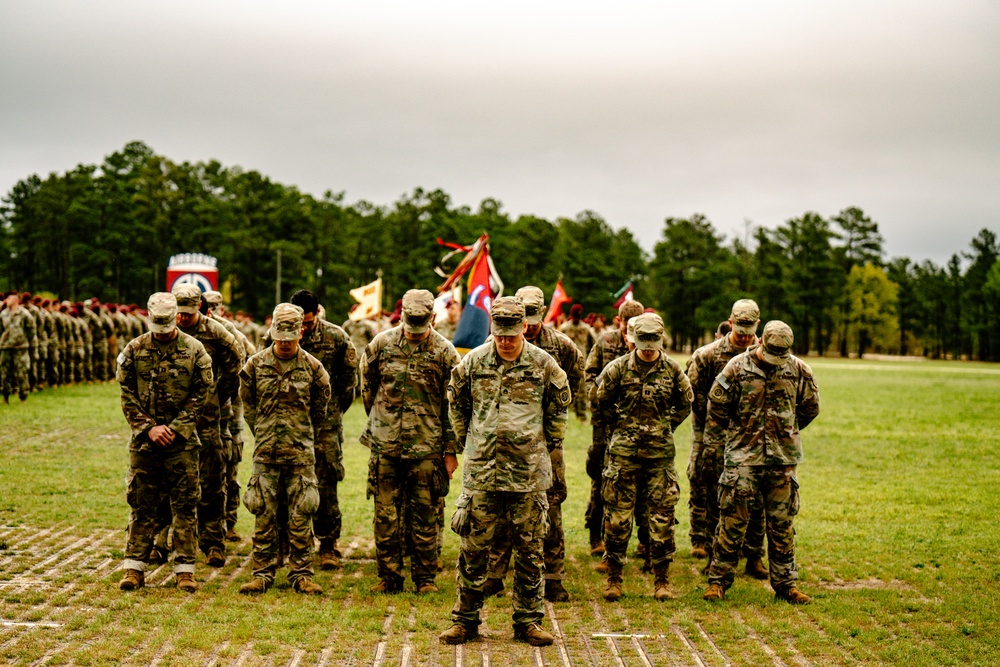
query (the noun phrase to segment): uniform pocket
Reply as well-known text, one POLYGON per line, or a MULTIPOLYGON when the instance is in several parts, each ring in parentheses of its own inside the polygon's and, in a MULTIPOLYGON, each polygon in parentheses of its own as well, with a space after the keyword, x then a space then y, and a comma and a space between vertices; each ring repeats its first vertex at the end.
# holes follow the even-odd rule
POLYGON ((469 507, 473 498, 463 493, 456 502, 456 508, 451 519, 450 526, 453 532, 463 537, 468 536, 471 532, 471 519, 469 507))
POLYGON ((314 477, 300 477, 300 489, 295 500, 295 505, 289 509, 300 515, 309 516, 314 515, 319 508, 320 498, 317 479, 314 477))
POLYGON ((369 456, 367 483, 366 498, 376 497, 378 493, 378 455, 373 453, 369 456))
POLYGON ((243 502, 248 511, 255 516, 259 516, 264 512, 265 506, 264 498, 260 486, 260 480, 259 475, 255 474, 250 478, 243 496, 243 502))
POLYGON ((789 516, 795 516, 799 513, 800 507, 800 501, 799 484, 794 473, 793 473, 790 480, 791 486, 789 509, 789 516))
POLYGON ((719 479, 718 497, 718 501, 720 512, 732 507, 735 503, 737 483, 739 479, 739 471, 735 468, 725 468, 719 479))
POLYGON ((126 498, 129 506, 134 509, 139 509, 138 503, 139 497, 138 483, 136 480, 136 475, 134 471, 130 469, 127 473, 126 478, 126 498))

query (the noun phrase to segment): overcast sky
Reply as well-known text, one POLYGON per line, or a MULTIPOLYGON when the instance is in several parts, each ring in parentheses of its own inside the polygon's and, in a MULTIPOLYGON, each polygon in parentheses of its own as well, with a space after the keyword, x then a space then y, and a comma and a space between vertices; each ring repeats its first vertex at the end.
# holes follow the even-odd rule
POLYGON ((984 227, 1000 230, 1000 4, 996 0, 784 2, 543 2, 412 2, 185 2, 2 0, 0 4, 0 192, 5 193, 22 177, 97 163, 129 141, 140 140, 174 161, 216 160, 254 170, 317 195, 329 189, 385 205, 417 186, 446 190, 456 203, 476 207, 484 197, 497 197, 511 215, 534 214, 551 219, 591 208, 615 227, 629 227, 648 250, 660 236, 664 218, 703 213, 726 235, 742 234, 745 220, 771 227, 811 209, 829 217, 848 206, 859 206, 880 224, 889 254, 944 262, 984 227))

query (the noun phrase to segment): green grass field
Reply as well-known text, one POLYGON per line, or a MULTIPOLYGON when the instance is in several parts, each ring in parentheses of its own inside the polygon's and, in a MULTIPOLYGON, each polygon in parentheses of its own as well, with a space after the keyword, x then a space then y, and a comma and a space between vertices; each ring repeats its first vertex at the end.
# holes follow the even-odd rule
MULTIPOLYGON (((627 567, 624 600, 612 605, 601 599, 602 579, 593 570, 582 519, 588 484, 583 465, 590 429, 572 418, 566 443, 570 494, 565 506, 569 602, 550 606, 546 625, 558 635, 557 645, 538 650, 511 641, 509 596, 486 602, 485 640, 456 649, 438 644, 437 634, 449 624, 458 537, 446 534, 446 569, 439 577, 440 595, 373 596, 368 590, 376 583, 371 534, 372 506, 364 497, 367 451, 356 442, 364 421, 360 403, 347 414, 346 477, 343 487, 345 569, 316 576, 326 595, 310 599, 293 593, 281 573, 276 586, 262 597, 247 599, 236 591, 250 576, 248 539, 232 548, 229 564, 219 572, 198 563, 199 592, 189 596, 172 587, 168 566, 149 576, 147 589, 125 595, 117 589, 127 513, 124 490, 127 432, 114 385, 49 390, 32 396, 26 405, 0 406, 0 663, 24 665, 574 665, 992 665, 1000 663, 1000 451, 1000 368, 983 364, 811 360, 821 391, 823 412, 803 436, 806 459, 799 469, 803 506, 796 524, 801 587, 815 597, 812 605, 799 608, 776 602, 766 585, 741 575, 725 601, 713 604, 700 600, 705 585, 687 540, 686 479, 678 514, 678 551, 671 578, 682 598, 665 603, 653 602, 651 576, 641 574, 634 559, 627 567)), ((691 431, 685 422, 679 435, 678 469, 683 473, 691 431)), ((250 536, 250 515, 242 511, 239 532, 250 536)))

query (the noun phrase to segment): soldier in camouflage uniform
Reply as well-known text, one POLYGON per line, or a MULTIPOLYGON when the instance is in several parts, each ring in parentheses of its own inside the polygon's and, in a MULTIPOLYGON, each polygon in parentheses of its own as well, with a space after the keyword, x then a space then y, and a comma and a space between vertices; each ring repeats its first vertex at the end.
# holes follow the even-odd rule
MULTIPOLYGON (((740 299, 733 304, 729 323, 730 333, 696 350, 689 359, 686 371, 694 392, 692 415, 693 442, 687 470, 691 488, 689 502, 691 522, 690 533, 693 557, 709 558, 719 516, 718 501, 718 480, 723 470, 723 451, 719 448, 709 449, 703 445, 703 433, 709 393, 716 377, 722 372, 729 360, 757 343, 756 332, 759 322, 759 307, 752 299, 740 299)), ((753 509, 742 554, 747 559, 745 570, 747 574, 759 579, 768 579, 768 572, 763 563, 764 513, 762 504, 756 504, 753 509)))
POLYGON ((447 495, 449 478, 457 465, 457 442, 448 417, 447 389, 452 370, 461 360, 451 343, 431 328, 434 297, 428 290, 409 290, 403 296, 401 326, 379 333, 366 348, 361 364, 363 402, 369 417, 360 441, 371 449, 367 497, 375 497, 374 530, 379 583, 372 591, 382 593, 396 593, 403 589, 404 542, 411 545, 411 576, 419 594, 439 592, 434 582, 438 567, 438 534, 437 509, 440 499, 447 495))
POLYGON ((221 325, 200 312, 202 298, 200 288, 191 284, 181 284, 173 289, 178 305, 178 325, 181 331, 197 338, 205 347, 212 360, 216 383, 211 397, 199 416, 198 425, 198 437, 201 442, 199 478, 201 485, 201 497, 198 514, 199 528, 199 547, 206 556, 206 563, 212 567, 221 567, 225 565, 226 509, 226 465, 221 437, 221 407, 237 394, 239 384, 238 375, 242 351, 234 337, 221 325))
POLYGON ((607 586, 604 591, 605 600, 616 601, 622 596, 622 573, 638 497, 646 498, 650 534, 648 548, 654 578, 654 598, 661 601, 675 596, 669 587, 668 574, 675 550, 674 531, 675 519, 674 510, 679 497, 679 487, 674 463, 675 449, 673 433, 691 411, 692 395, 690 383, 677 362, 667 356, 663 350, 664 325, 659 315, 648 313, 633 318, 636 350, 611 362, 598 377, 594 407, 610 435, 603 477, 605 563, 607 567, 607 586))
POLYGON ((291 297, 292 303, 304 310, 303 333, 300 346, 322 363, 329 375, 332 395, 323 424, 315 443, 316 464, 315 471, 319 483, 320 505, 313 521, 315 535, 319 541, 319 566, 325 570, 340 568, 341 554, 337 543, 341 534, 342 518, 338 497, 338 486, 345 476, 343 461, 343 416, 352 404, 355 395, 358 361, 354 348, 347 333, 340 327, 322 318, 319 313, 321 308, 315 295, 307 290, 300 290, 291 297))
POLYGON ((289 545, 289 580, 297 592, 320 595, 323 591, 313 580, 312 562, 314 543, 312 520, 320 501, 315 469, 315 442, 323 426, 331 396, 329 375, 320 362, 300 347, 303 319, 303 309, 289 303, 281 303, 273 311, 271 333, 273 344, 250 358, 240 372, 240 391, 247 423, 255 439, 253 470, 243 500, 246 507, 256 518, 253 539, 253 579, 239 588, 241 594, 264 593, 272 585, 278 566, 278 510, 281 505, 287 508, 287 530, 289 545))
POLYGON ((5 404, 9 403, 9 395, 17 394, 23 403, 30 392, 29 372, 31 361, 31 351, 35 348, 36 332, 35 319, 27 309, 20 304, 20 297, 17 292, 10 292, 5 299, 5 308, 0 314, 0 390, 5 404))
POLYGON ((434 326, 436 331, 450 341, 453 339, 462 310, 461 305, 453 296, 448 302, 446 306, 446 310, 447 316, 440 321, 436 321, 434 326))
MULTIPOLYGON (((595 413, 592 419, 593 436, 592 443, 587 452, 586 471, 591 480, 591 491, 585 515, 585 524, 590 534, 591 555, 603 555, 604 549, 602 534, 604 509, 602 495, 602 476, 607 445, 607 436, 605 427, 595 413)), ((642 303, 633 300, 624 302, 619 308, 620 329, 608 329, 601 335, 587 357, 585 368, 585 380, 588 393, 592 401, 596 388, 596 380, 605 367, 613 360, 629 353, 629 348, 625 336, 627 325, 630 319, 644 313, 642 303)), ((639 522, 639 543, 644 545, 645 528, 643 523, 639 522)), ((603 560, 598 569, 606 573, 603 560)))
POLYGON ((462 491, 452 518, 451 528, 461 536, 458 582, 458 598, 451 614, 453 625, 440 636, 442 643, 459 644, 477 637, 490 551, 496 526, 503 520, 513 523, 515 574, 513 596, 514 639, 538 646, 551 644, 554 637, 540 626, 544 618, 542 570, 543 562, 543 540, 548 531, 546 490, 551 486, 553 476, 551 451, 562 447, 571 393, 566 376, 552 357, 524 340, 524 306, 516 297, 501 297, 491 305, 492 339, 469 352, 453 372, 449 389, 450 416, 459 444, 465 451, 462 491))
MULTIPOLYGON (((559 327, 560 331, 569 337, 576 345, 585 361, 597 340, 593 330, 587 323, 582 320, 583 306, 578 303, 572 306, 570 310, 570 319, 559 327)), ((579 421, 586 421, 587 399, 585 384, 581 381, 579 388, 574 387, 574 411, 579 421)))
POLYGON ((765 510, 770 582, 777 598, 796 604, 808 603, 810 598, 796 588, 797 572, 795 560, 793 519, 799 509, 799 491, 795 469, 802 458, 800 430, 808 426, 820 412, 819 392, 809 366, 791 354, 793 331, 783 322, 771 321, 764 327, 761 344, 733 358, 716 379, 710 392, 703 442, 705 447, 721 447, 724 451, 725 468, 719 480, 720 520, 716 531, 713 556, 709 571, 709 587, 702 597, 707 600, 722 599, 734 580, 734 574, 752 509, 758 495, 762 496, 765 510))
POLYGON ((144 586, 144 573, 154 540, 156 515, 164 498, 170 503, 174 534, 174 569, 178 588, 191 592, 198 587, 193 577, 197 547, 197 504, 200 492, 198 480, 198 442, 196 432, 197 416, 207 401, 214 385, 210 358, 199 341, 176 330, 176 299, 170 293, 156 293, 149 298, 151 332, 131 341, 118 358, 117 380, 120 386, 122 409, 132 432, 129 448, 130 463, 127 479, 127 500, 131 508, 124 565, 125 575, 119 585, 122 590, 132 590, 144 586))
POLYGON ((25 309, 31 316, 34 322, 35 334, 34 342, 29 348, 30 363, 28 369, 29 386, 33 392, 45 386, 45 376, 42 363, 47 354, 48 339, 44 321, 40 308, 33 302, 33 298, 30 292, 23 292, 21 296, 21 308, 25 309))
MULTIPOLYGON (((546 309, 543 291, 536 286, 526 286, 518 290, 515 296, 521 299, 524 305, 527 325, 524 336, 527 341, 543 350, 553 357, 566 374, 570 389, 580 389, 583 381, 583 358, 573 341, 555 329, 543 323, 546 309)), ((566 500, 567 488, 564 472, 563 449, 559 448, 551 452, 554 475, 552 485, 547 491, 549 529, 544 542, 544 561, 545 599, 552 601, 568 601, 570 597, 562 582, 565 576, 565 540, 562 519, 561 505, 566 500)), ((511 555, 511 524, 503 523, 497 527, 491 552, 490 575, 483 593, 488 597, 504 590, 503 580, 509 567, 511 555)))
MULTIPOLYGON (((360 358, 367 346, 374 338, 378 331, 376 324, 370 320, 354 320, 349 318, 343 323, 342 328, 350 337, 355 348, 357 357, 360 358)), ((352 313, 357 307, 356 303, 351 309, 352 313)))
MULTIPOLYGON (((242 427, 243 417, 242 403, 238 393, 220 407, 220 432, 225 470, 224 481, 226 500, 225 514, 226 530, 226 540, 230 542, 239 542, 241 538, 234 530, 238 517, 240 486, 238 480, 238 467, 242 459, 243 449, 242 427)), ((256 353, 256 349, 246 336, 231 322, 220 315, 222 308, 222 294, 217 291, 207 291, 202 296, 202 304, 205 316, 220 324, 234 337, 241 352, 240 361, 241 367, 249 357, 256 353)))

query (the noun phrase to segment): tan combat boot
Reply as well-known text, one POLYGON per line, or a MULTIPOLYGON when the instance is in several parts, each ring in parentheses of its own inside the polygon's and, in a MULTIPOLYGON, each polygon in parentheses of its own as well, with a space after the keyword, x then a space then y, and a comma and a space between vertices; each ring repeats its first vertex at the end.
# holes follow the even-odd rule
POLYGON ((176 584, 177 588, 186 592, 193 592, 197 590, 198 585, 193 576, 193 574, 186 572, 176 573, 176 584))
POLYGON ((608 574, 606 586, 603 592, 604 599, 612 602, 620 600, 622 596, 622 577, 620 568, 613 568, 609 563, 608 568, 608 574))
POLYGON ((704 600, 712 601, 725 599, 725 590, 722 585, 716 583, 712 583, 702 596, 704 600))
POLYGON ((810 596, 800 591, 794 586, 775 592, 776 599, 783 600, 791 604, 809 604, 811 600, 810 596))
POLYGON ((335 552, 331 550, 332 551, 322 551, 319 555, 319 567, 323 570, 333 570, 340 569, 342 565, 340 559, 335 552))
POLYGON ((266 592, 268 585, 264 578, 260 577, 254 577, 251 581, 241 586, 238 593, 245 595, 254 595, 266 592))
POLYGON ((517 641, 525 642, 532 646, 546 646, 551 645, 554 641, 554 636, 550 633, 542 628, 540 624, 534 623, 526 626, 520 626, 515 628, 514 633, 514 640, 517 641))
POLYGON ((452 645, 463 644, 468 641, 472 641, 479 638, 478 629, 476 626, 469 626, 459 623, 453 623, 453 625, 439 635, 439 640, 443 643, 452 645))
POLYGON ((229 542, 240 542, 242 538, 235 530, 234 527, 230 527, 227 532, 225 539, 229 542))
POLYGON ((654 599, 658 601, 663 601, 669 599, 674 599, 678 597, 670 585, 668 575, 669 563, 661 566, 657 566, 655 570, 654 589, 654 599))
POLYGON ((310 577, 300 577, 296 579, 293 587, 296 592, 308 595, 322 595, 323 589, 310 577))
POLYGON ((598 540, 591 544, 590 553, 591 556, 598 557, 603 556, 605 549, 604 544, 602 540, 598 540))
POLYGON ((565 602, 570 600, 570 596, 564 587, 561 580, 549 579, 544 581, 544 598, 549 601, 554 602, 565 602))
POLYGON ((769 579, 769 571, 760 558, 756 557, 748 557, 745 566, 745 573, 754 578, 760 580, 765 580, 769 579))
POLYGON ((505 588, 503 580, 499 578, 489 577, 483 589, 483 595, 484 599, 494 596, 502 596, 504 592, 505 588))
POLYGON ((134 569, 127 569, 125 574, 119 583, 119 588, 124 591, 129 591, 138 589, 144 587, 145 583, 144 578, 144 572, 134 569))
POLYGON ((428 594, 432 594, 440 592, 439 589, 434 582, 427 581, 422 583, 417 586, 416 590, 417 594, 423 595, 428 594))
POLYGON ((692 545, 691 555, 693 558, 700 559, 704 559, 708 557, 708 552, 704 545, 692 545))
POLYGON ((206 564, 211 567, 220 568, 224 566, 226 562, 226 557, 223 551, 218 547, 211 547, 207 553, 206 564))
POLYGON ((381 594, 396 594, 401 592, 401 586, 389 580, 381 579, 371 590, 372 593, 381 594))

